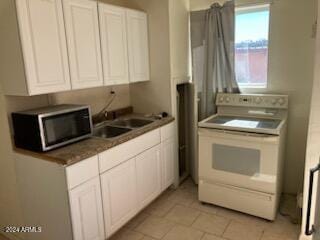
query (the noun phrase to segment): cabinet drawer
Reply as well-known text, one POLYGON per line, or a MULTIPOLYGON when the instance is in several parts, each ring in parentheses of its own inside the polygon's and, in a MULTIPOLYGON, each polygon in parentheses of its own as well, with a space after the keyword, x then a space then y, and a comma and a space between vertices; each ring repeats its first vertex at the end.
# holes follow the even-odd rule
POLYGON ((68 189, 71 189, 85 182, 94 177, 99 175, 98 159, 98 155, 93 157, 89 158, 73 165, 66 168, 66 175, 67 179, 68 189))
POLYGON ((161 128, 161 142, 162 142, 174 136, 174 122, 172 122, 166 125, 161 128))
POLYGON ((150 132, 133 139, 108 150, 100 154, 99 155, 99 160, 100 172, 104 172, 135 156, 144 151, 160 143, 160 129, 157 129, 150 132))

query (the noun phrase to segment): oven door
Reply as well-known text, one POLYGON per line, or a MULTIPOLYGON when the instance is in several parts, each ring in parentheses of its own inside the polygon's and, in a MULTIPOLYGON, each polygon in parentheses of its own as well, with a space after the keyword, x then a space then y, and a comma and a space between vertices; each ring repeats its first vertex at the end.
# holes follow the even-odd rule
POLYGON ((200 128, 199 131, 199 178, 208 182, 219 183, 267 193, 276 193, 277 173, 279 166, 279 136, 260 134, 252 134, 240 132, 228 131, 200 128))

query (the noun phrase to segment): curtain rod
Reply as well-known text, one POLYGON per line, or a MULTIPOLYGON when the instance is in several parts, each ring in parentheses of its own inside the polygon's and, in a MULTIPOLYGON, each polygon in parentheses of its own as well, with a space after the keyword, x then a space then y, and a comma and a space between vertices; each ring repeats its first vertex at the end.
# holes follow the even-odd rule
MULTIPOLYGON (((262 0, 254 2, 253 0, 249 1, 251 2, 237 3, 237 1, 235 1, 235 7, 247 7, 259 5, 270 4, 270 5, 275 3, 276 1, 280 1, 278 0, 262 0)), ((200 11, 207 10, 207 8, 202 8, 204 9, 200 8, 199 9, 195 8, 197 9, 191 10, 191 12, 195 12, 200 11)), ((218 1, 216 0, 214 0, 211 5, 215 3, 216 2, 218 1)), ((224 1, 224 2, 233 1, 231 0, 226 0, 228 1, 224 1)), ((221 2, 220 3, 221 5, 221 2)))
POLYGON ((259 5, 268 4, 272 4, 275 2, 272 0, 265 0, 261 1, 253 2, 254 1, 243 3, 237 3, 237 1, 235 1, 235 6, 237 7, 248 6, 259 5))

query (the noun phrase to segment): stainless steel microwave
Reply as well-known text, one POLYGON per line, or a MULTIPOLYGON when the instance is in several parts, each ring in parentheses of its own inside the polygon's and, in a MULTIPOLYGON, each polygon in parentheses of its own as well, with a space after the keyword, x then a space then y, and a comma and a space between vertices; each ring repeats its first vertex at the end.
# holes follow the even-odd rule
POLYGON ((14 133, 14 139, 16 147, 40 152, 51 150, 92 136, 92 120, 89 106, 79 105, 65 105, 58 105, 19 112, 12 113, 12 118, 14 133))

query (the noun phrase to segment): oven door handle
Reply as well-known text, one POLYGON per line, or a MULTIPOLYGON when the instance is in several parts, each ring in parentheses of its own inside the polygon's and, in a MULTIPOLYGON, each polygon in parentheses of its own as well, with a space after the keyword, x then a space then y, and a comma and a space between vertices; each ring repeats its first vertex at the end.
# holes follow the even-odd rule
POLYGON ((316 226, 312 225, 310 230, 310 219, 312 203, 313 188, 314 174, 318 171, 320 170, 320 164, 319 164, 315 167, 310 169, 309 174, 309 183, 308 198, 307 213, 306 218, 305 235, 309 236, 313 234, 315 231, 315 227, 316 226))

